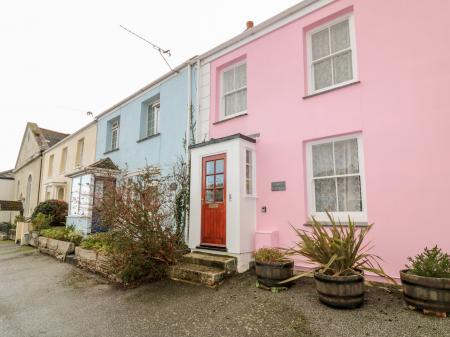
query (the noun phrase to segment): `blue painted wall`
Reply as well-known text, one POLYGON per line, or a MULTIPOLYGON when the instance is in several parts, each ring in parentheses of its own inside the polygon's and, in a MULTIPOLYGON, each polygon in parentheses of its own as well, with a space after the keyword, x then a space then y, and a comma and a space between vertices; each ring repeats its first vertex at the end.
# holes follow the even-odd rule
MULTIPOLYGON (((159 165, 163 173, 170 173, 173 164, 179 156, 185 157, 185 148, 182 141, 185 138, 188 118, 188 71, 186 67, 175 76, 161 83, 145 93, 129 101, 117 109, 98 118, 96 153, 97 160, 107 157, 111 158, 119 167, 131 173, 139 170, 148 165, 159 165), (146 121, 142 114, 147 108, 148 104, 159 98, 160 102, 160 110, 159 135, 139 142, 143 137, 143 125, 146 121), (109 146, 111 137, 110 132, 111 120, 120 119, 119 149, 111 152, 109 146)), ((191 88, 193 105, 196 109, 196 86, 197 70, 192 66, 192 84, 191 88)))

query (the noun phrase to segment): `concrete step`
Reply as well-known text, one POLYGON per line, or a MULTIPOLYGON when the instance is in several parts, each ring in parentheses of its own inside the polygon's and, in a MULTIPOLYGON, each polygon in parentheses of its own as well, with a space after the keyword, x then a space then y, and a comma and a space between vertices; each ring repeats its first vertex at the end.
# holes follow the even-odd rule
POLYGON ((224 280, 226 272, 223 269, 196 264, 186 263, 183 262, 178 264, 171 267, 169 273, 170 278, 177 281, 181 281, 205 285, 209 287, 216 287, 224 280))
POLYGON ((237 267, 237 261, 235 257, 223 255, 213 254, 196 251, 183 255, 181 259, 182 263, 198 265, 220 269, 224 271, 226 276, 236 273, 237 267))

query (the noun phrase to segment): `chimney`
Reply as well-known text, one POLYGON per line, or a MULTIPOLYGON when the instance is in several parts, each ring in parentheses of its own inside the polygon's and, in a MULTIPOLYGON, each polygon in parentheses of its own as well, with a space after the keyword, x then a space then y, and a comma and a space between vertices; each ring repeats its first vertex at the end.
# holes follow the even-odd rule
POLYGON ((246 30, 250 29, 254 27, 254 22, 252 21, 247 21, 246 24, 246 30))

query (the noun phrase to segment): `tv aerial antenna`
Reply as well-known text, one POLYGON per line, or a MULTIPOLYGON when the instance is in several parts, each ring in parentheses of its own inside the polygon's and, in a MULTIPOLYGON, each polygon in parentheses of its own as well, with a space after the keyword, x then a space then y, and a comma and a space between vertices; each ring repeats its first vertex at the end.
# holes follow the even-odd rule
POLYGON ((140 39, 149 44, 157 51, 158 51, 160 55, 163 59, 171 71, 175 71, 174 70, 169 63, 166 57, 166 54, 169 58, 171 56, 171 52, 170 49, 164 49, 155 44, 138 34, 125 27, 122 25, 120 25, 121 28, 140 39))

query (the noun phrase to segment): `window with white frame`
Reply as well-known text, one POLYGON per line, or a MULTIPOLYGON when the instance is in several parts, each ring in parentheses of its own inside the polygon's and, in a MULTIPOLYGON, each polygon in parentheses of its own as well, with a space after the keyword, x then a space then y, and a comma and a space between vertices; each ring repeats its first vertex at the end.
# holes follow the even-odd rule
POLYGON ((53 175, 54 156, 53 154, 51 155, 50 155, 48 163, 48 177, 52 177, 53 175))
POLYGON ((226 118, 247 111, 247 69, 246 62, 240 62, 223 70, 221 74, 221 114, 222 118, 226 118))
POLYGON ((118 149, 119 145, 119 131, 120 125, 119 120, 115 120, 111 122, 111 139, 110 150, 114 150, 118 149))
POLYGON ((254 193, 254 162, 253 153, 251 150, 247 149, 245 152, 245 182, 246 194, 249 195, 253 195, 254 193))
POLYGON ((345 222, 349 216, 355 221, 367 221, 366 216, 365 196, 362 147, 362 140, 360 135, 347 136, 313 142, 307 144, 307 156, 308 200, 310 215, 315 217, 320 220, 327 220, 326 211, 330 212, 335 218, 345 222))
POLYGON ((76 166, 78 167, 82 166, 83 162, 84 146, 84 138, 80 139, 79 139, 77 143, 76 160, 76 166))
POLYGON ((59 171, 60 173, 64 173, 66 169, 67 159, 68 149, 69 148, 65 147, 62 149, 61 156, 60 167, 59 171))
POLYGON ((160 105, 160 101, 153 103, 148 106, 147 115, 147 132, 146 136, 148 137, 154 135, 156 135, 159 131, 159 127, 160 105))
POLYGON ((318 92, 347 84, 356 79, 356 63, 354 29, 353 16, 345 16, 308 32, 309 80, 310 93, 318 92))
POLYGON ((92 207, 92 201, 91 184, 93 179, 91 175, 84 175, 72 178, 72 185, 70 199, 70 216, 88 216, 92 207))

